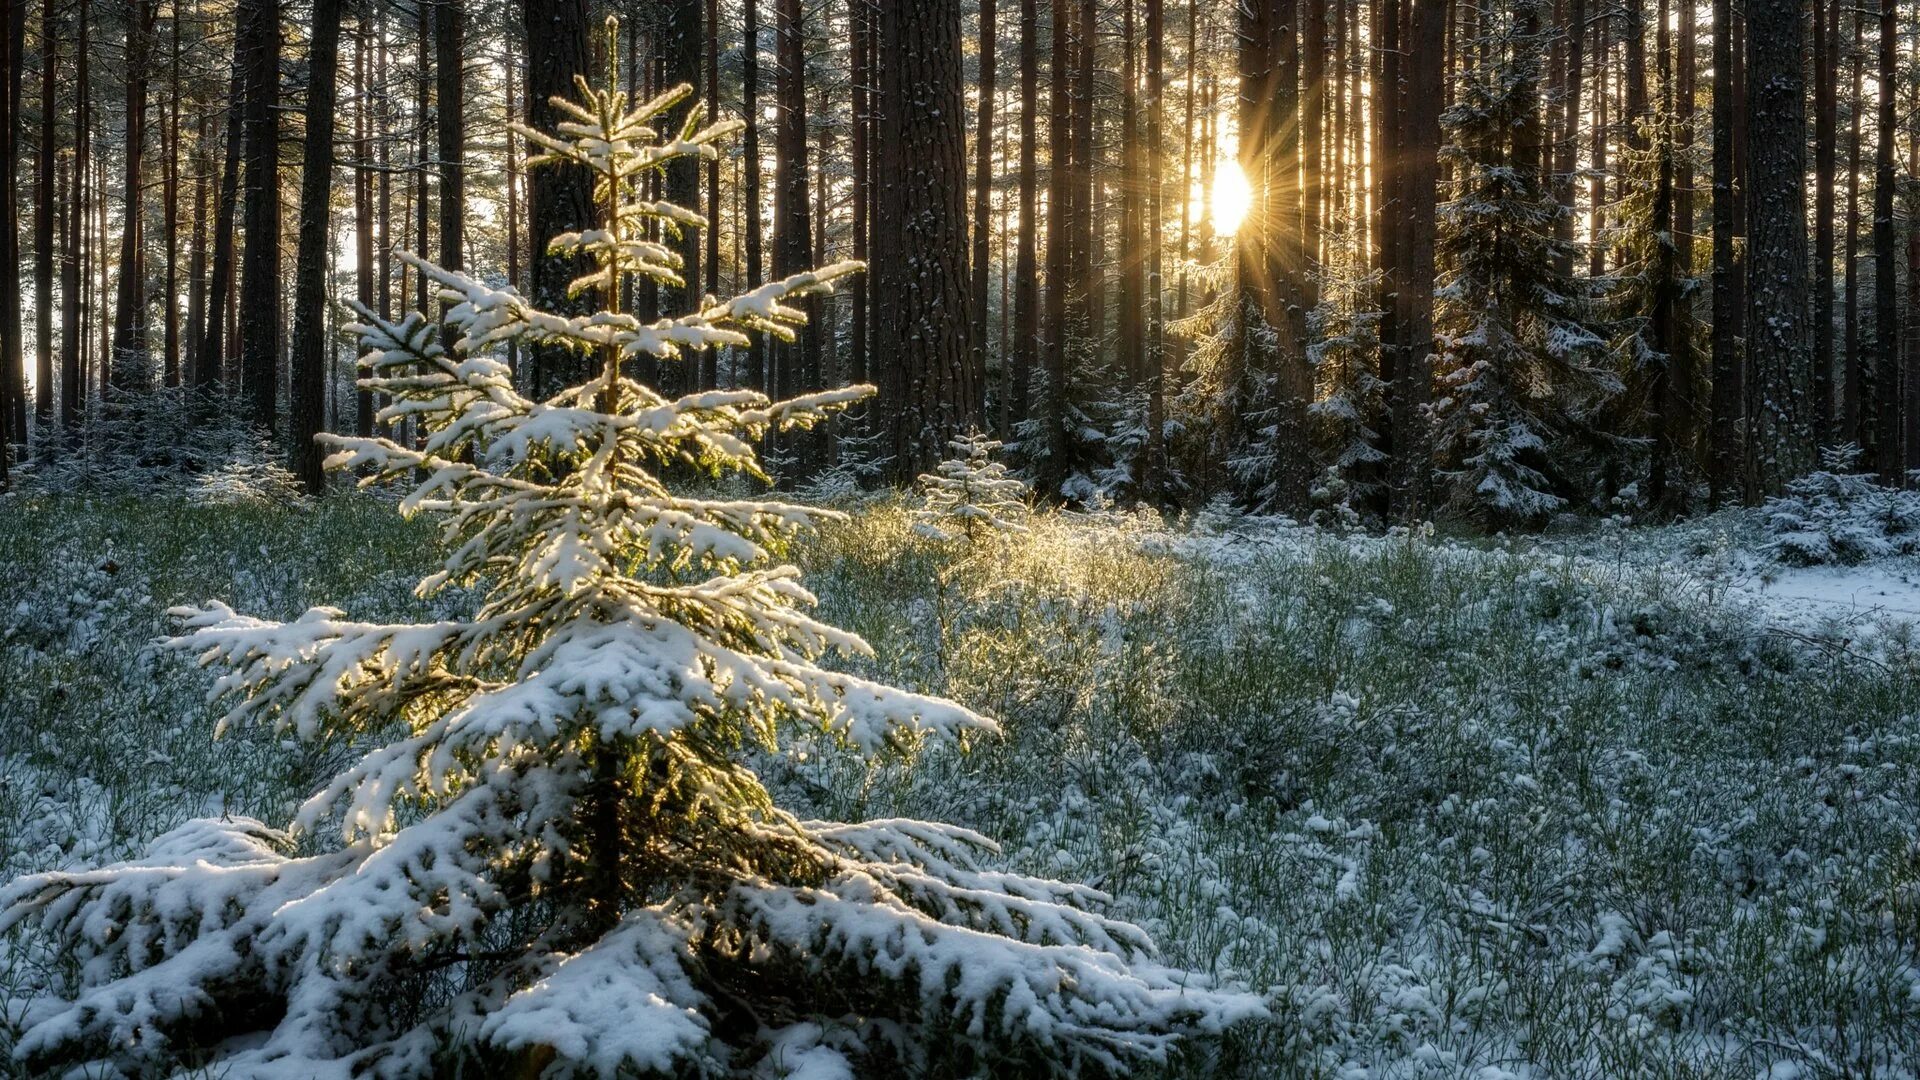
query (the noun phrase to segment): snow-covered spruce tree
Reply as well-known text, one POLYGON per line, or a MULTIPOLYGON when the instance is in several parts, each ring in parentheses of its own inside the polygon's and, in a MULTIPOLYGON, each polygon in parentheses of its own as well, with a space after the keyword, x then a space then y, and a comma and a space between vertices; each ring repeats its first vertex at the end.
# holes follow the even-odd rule
POLYGON ((1596 448, 1605 475, 1592 485, 1604 499, 1620 494, 1619 488, 1647 480, 1640 492, 1647 504, 1662 512, 1682 512, 1701 473, 1690 445, 1708 395, 1700 326, 1685 316, 1699 282, 1683 270, 1675 230, 1676 172, 1682 152, 1671 102, 1665 101, 1639 125, 1640 138, 1621 149, 1622 197, 1616 205, 1611 241, 1616 270, 1601 283, 1622 392, 1606 403, 1594 428, 1604 443, 1596 448))
POLYGON ((608 311, 577 318, 537 311, 521 296, 406 256, 448 303, 443 329, 416 313, 394 323, 360 311, 366 385, 392 399, 384 419, 416 418, 426 438, 418 449, 381 439, 334 438, 329 466, 415 482, 402 510, 444 516, 453 551, 420 592, 467 586, 485 595, 473 615, 418 625, 377 625, 318 608, 287 624, 242 617, 219 603, 183 611, 188 634, 174 643, 228 669, 216 690, 238 699, 222 726, 265 724, 294 739, 360 747, 364 756, 307 801, 286 833, 249 819, 195 820, 161 837, 136 861, 19 878, 0 893, 0 928, 35 919, 73 966, 73 992, 34 1009, 14 1049, 21 1063, 147 1075, 198 1066, 235 1077, 427 1076, 463 1060, 478 1075, 779 1075, 804 1065, 830 1076, 884 1066, 1014 1074, 1100 1072, 1166 1056, 1184 1031, 1214 1031, 1263 1007, 1160 964, 1142 930, 1099 914, 1094 890, 980 868, 989 841, 960 827, 900 820, 845 824, 805 820, 775 804, 749 762, 793 732, 824 734, 868 754, 994 727, 966 708, 819 667, 826 650, 863 651, 861 640, 808 616, 812 598, 774 553, 826 513, 778 503, 677 495, 660 476, 675 463, 756 474, 755 441, 767 429, 806 426, 869 391, 862 386, 775 404, 753 391, 706 391, 671 400, 621 374, 624 361, 745 343, 751 329, 787 337, 802 317, 788 302, 858 269, 849 263, 798 275, 680 317, 644 324, 614 307, 628 277, 677 281, 673 252, 644 238, 643 225, 703 226, 696 213, 643 199, 642 178, 678 156, 711 157, 730 124, 701 127, 698 109, 663 139, 652 126, 689 88, 637 105, 584 84, 559 135, 524 132, 546 161, 578 161, 595 171, 602 226, 553 241, 595 263, 574 288, 605 295, 608 311), (604 376, 543 401, 522 398, 491 349, 511 340, 564 344, 602 360, 604 376))
MULTIPOLYGON (((1308 410, 1326 464, 1312 491, 1316 519, 1346 524, 1356 520, 1374 506, 1383 489, 1385 454, 1379 449, 1380 433, 1375 426, 1385 414, 1384 385, 1374 369, 1383 314, 1371 300, 1377 293, 1377 278, 1367 273, 1359 259, 1336 255, 1328 267, 1328 285, 1315 320, 1327 332, 1307 348, 1308 359, 1315 369, 1316 395, 1308 410)), ((1343 252, 1347 245, 1337 245, 1336 252, 1343 252)))
POLYGON ((993 458, 1003 445, 976 430, 949 441, 956 456, 939 463, 935 472, 920 475, 924 504, 914 512, 916 532, 941 542, 964 538, 970 546, 990 538, 1028 532, 1022 521, 1027 515, 1028 485, 1010 474, 1005 465, 993 458))
POLYGON ((1436 330, 1440 343, 1440 396, 1435 406, 1437 444, 1453 510, 1498 525, 1534 525, 1569 502, 1583 463, 1570 460, 1600 406, 1621 389, 1608 364, 1607 341, 1596 330, 1592 303, 1581 284, 1557 268, 1556 219, 1571 211, 1556 200, 1540 172, 1542 128, 1538 85, 1543 44, 1537 0, 1523 0, 1503 8, 1483 7, 1483 29, 1492 53, 1463 83, 1460 100, 1441 117, 1459 182, 1457 197, 1439 207, 1438 259, 1442 277, 1436 291, 1436 330))
POLYGON ((1796 565, 1849 564, 1920 553, 1920 492, 1882 486, 1875 474, 1858 472, 1862 450, 1850 444, 1823 451, 1823 469, 1789 482, 1784 496, 1767 499, 1762 511, 1770 538, 1765 548, 1778 559, 1796 565))

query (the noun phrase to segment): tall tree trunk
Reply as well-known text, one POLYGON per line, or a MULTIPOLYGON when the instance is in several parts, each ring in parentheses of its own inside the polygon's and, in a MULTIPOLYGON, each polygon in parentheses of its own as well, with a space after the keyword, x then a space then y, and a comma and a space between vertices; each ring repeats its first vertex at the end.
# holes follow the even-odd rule
POLYGON ((1417 477, 1430 456, 1423 448, 1423 436, 1411 412, 1421 393, 1413 362, 1404 356, 1400 293, 1407 285, 1401 242, 1405 210, 1401 200, 1409 185, 1403 175, 1414 163, 1402 150, 1406 117, 1403 112, 1400 0, 1383 0, 1375 10, 1371 39, 1379 44, 1372 63, 1371 94, 1367 112, 1370 119, 1372 176, 1370 235, 1371 261, 1378 281, 1375 303, 1380 313, 1378 371, 1383 387, 1387 414, 1381 427, 1387 477, 1386 510, 1391 519, 1411 521, 1421 500, 1414 491, 1398 491, 1396 481, 1417 477))
POLYGON ((1164 380, 1167 362, 1165 353, 1163 232, 1164 168, 1165 27, 1164 0, 1146 0, 1145 12, 1146 56, 1146 118, 1144 178, 1146 227, 1143 231, 1147 271, 1146 352, 1146 442, 1138 488, 1139 497, 1150 504, 1161 502, 1165 470, 1164 429, 1165 425, 1164 380))
MULTIPOLYGON (((369 3, 362 3, 356 22, 353 90, 355 102, 355 257, 356 299, 363 308, 374 311, 375 273, 374 236, 374 171, 372 167, 373 122, 369 80, 371 64, 369 3)), ((507 143, 508 183, 505 226, 508 238, 509 286, 518 286, 513 243, 518 217, 513 188, 513 144, 510 130, 507 143)), ((373 394, 356 381, 354 433, 361 438, 372 436, 373 394)), ((512 116, 514 77, 510 53, 506 83, 509 120, 512 116)))
MULTIPOLYGON (((707 163, 707 227, 702 231, 705 244, 703 264, 705 272, 705 294, 717 296, 720 290, 719 226, 722 200, 719 158, 707 163)), ((705 25, 705 91, 703 99, 709 116, 718 117, 720 105, 719 80, 720 30, 718 0, 706 0, 705 25)), ((705 390, 718 387, 718 348, 699 351, 699 386, 705 390)))
POLYGON ((1053 0, 1051 11, 1051 38, 1049 76, 1048 238, 1044 327, 1047 337, 1044 359, 1043 388, 1039 410, 1041 452, 1038 489, 1047 498, 1057 497, 1066 474, 1068 448, 1066 384, 1070 310, 1078 303, 1074 300, 1073 121, 1072 90, 1073 54, 1069 0, 1053 0))
POLYGON ((330 234, 329 225, 334 161, 333 144, 341 0, 314 0, 296 261, 292 343, 294 349, 289 422, 292 438, 291 467, 306 494, 317 495, 324 491, 323 449, 314 441, 325 425, 326 361, 332 345, 325 331, 330 234))
POLYGON ((75 57, 74 150, 72 176, 67 184, 65 241, 62 266, 62 363, 60 425, 64 437, 75 438, 86 396, 84 360, 85 338, 84 318, 85 296, 83 265, 86 253, 89 153, 90 89, 90 0, 80 0, 75 57))
POLYGON ((245 44, 236 38, 234 65, 228 98, 225 145, 220 183, 215 198, 216 203, 213 236, 213 254, 209 279, 205 329, 202 335, 196 374, 197 384, 209 387, 219 386, 224 382, 227 350, 227 316, 232 307, 232 290, 235 241, 233 226, 237 210, 244 125, 239 104, 245 58, 245 44))
POLYGON ((1884 93, 1884 88, 1897 85, 1897 0, 1881 0, 1878 52, 1880 86, 1875 167, 1873 228, 1875 333, 1873 445, 1875 463, 1884 483, 1897 484, 1902 478, 1905 456, 1902 445, 1903 421, 1899 366, 1901 354, 1897 319, 1894 204, 1895 184, 1894 156, 1897 133, 1897 94, 1884 93))
POLYGON ((1809 289, 1804 191, 1806 135, 1803 54, 1804 0, 1748 0, 1749 105, 1755 115, 1766 119, 1749 134, 1748 234, 1749 238, 1748 349, 1761 407, 1751 417, 1759 490, 1777 495, 1787 482, 1811 470, 1816 458, 1812 420, 1812 337, 1808 314, 1809 289))
POLYGON ((1731 0, 1714 0, 1712 31, 1714 81, 1712 109, 1712 204, 1711 449, 1709 475, 1712 504, 1717 506, 1729 498, 1737 498, 1742 488, 1744 375, 1739 338, 1742 318, 1737 266, 1735 262, 1736 208, 1734 197, 1734 84, 1724 73, 1731 72, 1734 43, 1731 21, 1731 0))
MULTIPOLYGON (((779 117, 776 134, 776 186, 774 200, 775 249, 773 255, 773 275, 781 277, 805 271, 812 264, 807 126, 805 26, 802 0, 776 0, 777 61, 776 94, 779 117)), ((795 343, 775 348, 781 397, 818 388, 818 303, 808 300, 800 306, 809 313, 809 321, 795 343)))
POLYGON ((441 267, 454 270, 465 270, 465 148, 466 144, 464 64, 465 46, 464 0, 433 0, 439 195, 438 216, 441 267))
POLYGON ((1122 11, 1120 90, 1121 131, 1120 162, 1117 177, 1120 201, 1115 260, 1117 293, 1115 364, 1122 391, 1130 397, 1144 386, 1144 267, 1140 259, 1140 208, 1138 196, 1142 186, 1137 89, 1139 79, 1137 38, 1134 0, 1122 0, 1122 11))
POLYGON ((923 0, 911 6, 888 3, 881 13, 882 117, 879 132, 879 174, 887 179, 878 218, 888 226, 875 232, 876 354, 887 371, 885 408, 892 419, 891 441, 896 473, 903 479, 933 465, 961 418, 974 414, 971 403, 958 397, 970 351, 966 186, 967 173, 959 0, 923 0))
MULTIPOLYGON (((581 313, 586 303, 567 297, 567 285, 586 269, 581 258, 548 254, 548 247, 554 236, 591 227, 594 220, 591 172, 583 166, 560 163, 529 171, 527 244, 531 300, 541 310, 558 313, 581 313)), ((573 76, 588 71, 589 7, 587 0, 520 0, 525 41, 541 45, 528 50, 525 99, 527 127, 549 133, 561 121, 561 115, 550 103, 553 97, 574 97, 573 76)), ((564 345, 543 344, 530 347, 532 392, 543 398, 575 380, 577 360, 564 345)))
MULTIPOLYGON (((763 271, 762 170, 760 152, 759 66, 761 53, 758 0, 743 0, 743 50, 742 69, 744 132, 743 162, 745 197, 745 247, 747 282, 750 289, 763 283, 763 271)), ((864 28, 870 20, 867 0, 850 0, 850 20, 854 21, 854 170, 855 258, 865 258, 866 166, 864 159, 868 84, 864 28)), ((856 381, 864 380, 866 284, 864 273, 854 279, 854 347, 857 359, 856 381)), ((757 336, 748 353, 748 368, 754 387, 773 394, 768 346, 757 336)))
POLYGON ((1398 293, 1397 328, 1400 366, 1389 400, 1395 453, 1390 465, 1390 509, 1395 520, 1416 521, 1429 513, 1432 503, 1432 442, 1426 418, 1432 393, 1433 305, 1437 203, 1439 180, 1440 114, 1446 91, 1443 68, 1446 0, 1411 0, 1410 34, 1406 44, 1407 85, 1402 158, 1403 192, 1397 214, 1405 223, 1404 282, 1398 293))
POLYGON ((993 143, 996 65, 996 0, 980 0, 979 44, 978 115, 975 137, 975 171, 970 295, 971 313, 969 377, 972 412, 966 419, 975 426, 985 428, 985 374, 987 370, 991 225, 991 192, 994 175, 993 143))
MULTIPOLYGON (((1301 246, 1305 262, 1302 270, 1309 271, 1322 262, 1321 235, 1325 196, 1324 186, 1323 145, 1326 105, 1325 59, 1328 47, 1327 0, 1301 0, 1300 7, 1304 20, 1299 50, 1301 61, 1301 95, 1299 126, 1302 162, 1300 171, 1302 199, 1301 246)), ((1308 272, 1302 276, 1304 307, 1315 307, 1319 300, 1315 274, 1308 272)))
POLYGON ((1274 358, 1276 382, 1275 450, 1278 455, 1272 478, 1271 499, 1278 509, 1301 516, 1306 512, 1315 471, 1306 414, 1313 397, 1313 375, 1307 352, 1308 265, 1301 223, 1301 166, 1305 148, 1300 120, 1298 8, 1292 0, 1274 0, 1272 62, 1274 92, 1266 119, 1272 156, 1268 160, 1267 197, 1270 203, 1268 244, 1271 278, 1277 284, 1266 318, 1278 336, 1278 352, 1274 358))
POLYGON ((1037 0, 1020 0, 1020 84, 1021 104, 1018 175, 1019 231, 1016 241, 1015 272, 1013 287, 1013 328, 1010 376, 1005 405, 1007 433, 1029 418, 1030 393, 1039 335, 1037 320, 1039 300, 1037 162, 1039 22, 1037 0))
POLYGON ((180 325, 178 305, 178 214, 181 149, 180 104, 182 90, 180 76, 182 11, 176 1, 170 17, 169 94, 163 192, 164 309, 163 316, 163 378, 166 386, 178 386, 181 381, 180 350, 180 325))
POLYGON ((1654 137, 1655 175, 1649 227, 1656 241, 1649 329, 1653 350, 1662 357, 1649 387, 1653 432, 1648 493, 1650 503, 1664 513, 1676 514, 1684 510, 1686 494, 1678 461, 1684 451, 1687 427, 1685 395, 1693 373, 1685 366, 1686 352, 1680 346, 1680 270, 1675 229, 1674 69, 1669 28, 1668 0, 1659 0, 1656 21, 1656 63, 1661 101, 1654 137))
POLYGON ((1563 127, 1556 134, 1557 157, 1552 180, 1556 199, 1564 209, 1556 221, 1554 233, 1560 247, 1555 261, 1557 273, 1570 277, 1573 271, 1575 213, 1574 208, 1575 177, 1578 171, 1579 137, 1582 121, 1582 91, 1584 75, 1586 0, 1567 0, 1568 20, 1563 32, 1565 60, 1565 96, 1562 107, 1563 127))
POLYGON ((1845 262, 1844 336, 1845 345, 1839 441, 1859 445, 1865 436, 1863 424, 1863 398, 1864 380, 1859 301, 1860 242, 1859 199, 1861 184, 1862 114, 1865 109, 1862 74, 1864 13, 1856 6, 1849 9, 1853 37, 1849 58, 1850 77, 1845 262))
POLYGON ((37 156, 35 235, 35 423, 43 436, 53 422, 53 396, 54 379, 52 350, 55 333, 53 315, 55 218, 56 210, 55 161, 58 153, 56 92, 58 84, 58 37, 54 4, 43 4, 40 35, 42 62, 40 135, 37 156))
MULTIPOLYGON (((683 83, 697 91, 700 84, 703 33, 702 20, 702 0, 663 0, 665 17, 655 36, 655 54, 660 63, 663 90, 683 83)), ((702 243, 698 230, 681 230, 669 242, 682 261, 683 286, 662 289, 660 303, 665 314, 677 316, 697 310, 700 298, 702 243)), ((665 168, 664 199, 674 205, 696 210, 701 206, 699 161, 691 156, 670 161, 665 168)), ((698 382, 699 372, 668 364, 662 370, 661 381, 673 389, 684 389, 698 382)), ((787 4, 798 0, 781 0, 787 4)))
POLYGON ((236 41, 243 59, 242 108, 246 204, 244 252, 238 300, 243 383, 250 406, 250 420, 259 427, 272 431, 276 420, 277 377, 280 336, 280 217, 277 102, 280 47, 280 0, 240 0, 236 41))
POLYGON ((1833 342, 1835 237, 1834 228, 1838 63, 1832 40, 1838 29, 1833 23, 1839 0, 1812 0, 1815 148, 1814 245, 1812 291, 1813 370, 1811 427, 1817 444, 1824 446, 1834 441, 1834 353, 1833 342))
POLYGON ((0 257, 13 284, 0 297, 0 488, 6 484, 12 443, 25 441, 22 306, 20 300, 16 170, 20 140, 19 99, 12 89, 23 66, 20 54, 22 43, 12 31, 16 21, 24 26, 26 0, 0 0, 0 140, 0 201, 0 257))
POLYGON ((126 95, 124 159, 123 217, 111 352, 107 359, 107 378, 114 389, 125 390, 144 387, 148 378, 145 316, 143 167, 147 122, 147 96, 150 38, 156 5, 150 0, 135 0, 130 10, 126 42, 126 95))

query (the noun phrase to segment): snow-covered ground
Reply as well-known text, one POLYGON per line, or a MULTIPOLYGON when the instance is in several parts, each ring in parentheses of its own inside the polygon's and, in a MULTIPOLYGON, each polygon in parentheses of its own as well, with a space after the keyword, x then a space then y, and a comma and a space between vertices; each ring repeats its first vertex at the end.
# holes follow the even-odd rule
MULTIPOLYGON (((1852 568, 1789 568, 1764 555, 1755 519, 1736 513, 1665 528, 1616 527, 1557 537, 1449 541, 1422 535, 1339 536, 1218 514, 1183 524, 1044 516, 1005 553, 971 558, 917 536, 900 506, 864 507, 802 558, 828 617, 874 644, 873 675, 960 698, 1003 719, 1004 738, 873 768, 821 744, 761 764, 787 800, 846 821, 902 814, 947 819, 999 838, 1013 867, 1096 884, 1157 937, 1170 963, 1207 970, 1267 995, 1276 1015, 1180 1062, 1181 1075, 1339 1077, 1920 1076, 1920 661, 1909 646, 1920 611, 1920 569, 1894 559, 1852 568)), ((204 674, 152 648, 168 604, 214 597, 274 617, 320 602, 379 617, 430 615, 405 590, 432 559, 432 538, 369 500, 337 500, 310 511, 14 498, 0 499, 0 793, 0 853, 6 875, 124 855, 186 816, 233 810, 276 820, 340 759, 250 735, 214 744, 204 674)), ((59 959, 22 933, 0 945, 0 1039, 59 982, 59 959)))

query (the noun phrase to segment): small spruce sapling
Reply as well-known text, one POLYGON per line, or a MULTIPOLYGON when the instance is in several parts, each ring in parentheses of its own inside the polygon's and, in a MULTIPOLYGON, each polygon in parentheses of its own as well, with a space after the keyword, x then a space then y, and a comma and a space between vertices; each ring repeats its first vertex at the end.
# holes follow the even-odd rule
POLYGON ((964 538, 971 547, 992 537, 1026 533, 1028 485, 1008 473, 1007 467, 993 456, 1003 445, 976 430, 949 441, 955 456, 939 463, 934 473, 920 474, 924 503, 915 513, 915 531, 933 540, 948 541, 964 538))
POLYGON ((246 617, 219 603, 181 611, 187 633, 172 643, 226 669, 215 692, 237 700, 221 726, 260 724, 302 742, 355 746, 363 756, 306 802, 286 832, 247 818, 189 821, 126 863, 22 877, 0 892, 0 930, 34 919, 73 966, 71 993, 36 1005, 13 1049, 26 1067, 147 1074, 200 1066, 249 1078, 436 1075, 462 1053, 484 1074, 593 1075, 777 1073, 802 1062, 838 1076, 858 1067, 1069 1075, 1164 1059, 1181 1036, 1263 1013, 1260 1001, 1160 964, 1141 929, 1101 914, 1095 890, 985 868, 990 841, 962 827, 898 819, 849 824, 806 820, 778 805, 750 764, 791 735, 827 736, 867 754, 994 729, 993 722, 953 702, 895 689, 820 666, 825 652, 866 653, 860 638, 811 618, 812 597, 775 551, 832 513, 787 504, 677 494, 662 476, 674 464, 760 475, 755 443, 769 429, 806 427, 870 391, 861 386, 775 403, 753 391, 711 390, 669 399, 624 375, 625 361, 746 345, 748 330, 789 338, 804 316, 787 302, 859 269, 848 263, 794 276, 678 317, 644 323, 616 307, 627 278, 679 283, 679 259, 644 230, 705 227, 694 211, 644 199, 642 181, 669 159, 712 156, 734 123, 703 126, 698 108, 663 138, 653 127, 689 88, 633 106, 609 82, 556 105, 569 116, 557 135, 522 130, 542 162, 575 161, 595 171, 601 224, 552 244, 595 265, 573 288, 605 296, 606 311, 572 318, 536 310, 520 295, 405 255, 447 301, 443 324, 414 313, 392 323, 359 308, 365 387, 389 397, 383 420, 416 419, 422 444, 333 436, 329 467, 412 484, 401 510, 443 517, 452 552, 419 593, 467 586, 483 596, 473 614, 422 624, 376 624, 320 607, 287 624, 246 617), (522 397, 493 349, 510 342, 557 342, 602 360, 601 376, 542 401, 522 397))

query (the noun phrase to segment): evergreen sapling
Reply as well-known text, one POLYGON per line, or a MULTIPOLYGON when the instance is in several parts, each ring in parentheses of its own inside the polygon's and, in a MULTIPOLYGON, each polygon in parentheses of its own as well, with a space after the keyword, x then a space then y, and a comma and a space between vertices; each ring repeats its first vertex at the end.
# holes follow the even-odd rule
POLYGON ((186 632, 171 644, 225 670, 215 690, 234 702, 221 727, 260 725, 304 743, 355 747, 363 756, 308 799, 285 832, 247 818, 191 820, 127 863, 25 876, 0 891, 0 930, 33 919, 73 965, 71 993, 33 1008, 14 1049, 25 1066, 148 1074, 199 1068, 249 1078, 436 1075, 464 1056, 485 1075, 780 1074, 803 1065, 827 1076, 894 1067, 1016 1074, 1103 1072, 1165 1058, 1181 1036, 1263 1013, 1261 1001, 1162 965, 1142 930, 1104 915, 1094 889, 987 869, 990 841, 964 828, 902 819, 849 824, 807 820, 776 804, 750 763, 789 736, 831 737, 866 755, 994 730, 994 722, 951 701, 909 693, 821 666, 826 652, 865 653, 861 639, 811 617, 812 597, 777 553, 831 513, 778 502, 681 495, 664 482, 669 466, 760 475, 754 447, 766 431, 808 427, 870 391, 858 386, 776 403, 751 390, 711 390, 668 399, 624 374, 627 361, 747 345, 751 331, 790 339, 804 316, 790 303, 858 270, 848 262, 787 278, 677 317, 644 323, 617 308, 623 283, 637 275, 679 285, 679 257, 645 232, 706 227, 696 212, 643 198, 645 177, 676 157, 711 158, 734 122, 703 126, 698 107, 662 136, 654 126, 691 92, 684 86, 634 106, 610 85, 555 104, 570 117, 556 134, 522 130, 542 162, 575 161, 594 170, 600 226, 555 239, 554 251, 589 256, 594 269, 572 287, 605 296, 606 311, 572 318, 537 310, 521 295, 405 255, 447 302, 440 324, 414 312, 393 323, 358 309, 366 388, 388 398, 383 421, 416 420, 422 443, 330 436, 329 467, 412 485, 400 508, 443 518, 452 553, 419 593, 466 587, 483 597, 472 614, 423 624, 375 624, 319 607, 286 624, 244 616, 219 603, 179 611, 186 632), (495 351, 507 344, 558 343, 601 360, 601 376, 542 401, 522 397, 495 351))

